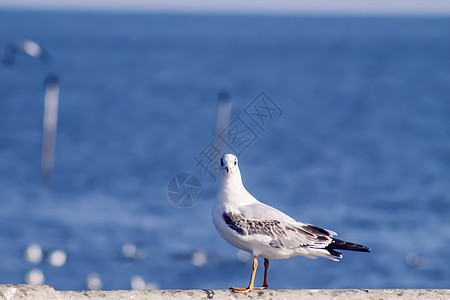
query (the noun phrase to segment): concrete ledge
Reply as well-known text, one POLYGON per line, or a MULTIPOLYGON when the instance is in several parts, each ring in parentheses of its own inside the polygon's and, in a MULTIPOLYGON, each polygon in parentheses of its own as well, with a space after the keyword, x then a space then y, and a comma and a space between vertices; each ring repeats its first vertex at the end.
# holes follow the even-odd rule
POLYGON ((300 299, 304 300, 339 299, 371 299, 375 300, 384 299, 406 299, 410 300, 419 299, 439 299, 446 300, 450 299, 450 289, 349 289, 309 290, 274 290, 270 289, 262 291, 256 291, 246 294, 237 294, 227 290, 154 290, 148 291, 126 290, 100 291, 55 291, 53 287, 44 285, 24 285, 5 284, 0 286, 0 299, 12 300, 19 299, 37 299, 41 300, 65 299, 69 300, 74 299, 132 299, 136 300, 145 299, 248 299, 300 299))

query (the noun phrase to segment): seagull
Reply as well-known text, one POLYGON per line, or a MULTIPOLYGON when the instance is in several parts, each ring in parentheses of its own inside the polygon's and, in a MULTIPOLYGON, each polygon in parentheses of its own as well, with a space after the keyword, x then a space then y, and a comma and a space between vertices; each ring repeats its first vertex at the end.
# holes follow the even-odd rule
POLYGON ((220 160, 220 169, 224 175, 222 184, 215 202, 212 215, 214 224, 220 235, 228 242, 238 248, 253 254, 253 263, 249 287, 238 288, 234 287, 229 288, 234 292, 245 293, 257 289, 266 289, 268 285, 268 273, 269 259, 285 259, 295 256, 303 256, 311 258, 323 257, 337 262, 343 255, 335 250, 346 250, 370 252, 368 247, 334 238, 335 232, 312 225, 299 222, 280 211, 259 201, 249 193, 243 185, 237 157, 231 154, 225 154, 220 160), (258 264, 257 256, 264 258, 264 265, 265 269, 263 287, 254 287, 255 274, 258 264))

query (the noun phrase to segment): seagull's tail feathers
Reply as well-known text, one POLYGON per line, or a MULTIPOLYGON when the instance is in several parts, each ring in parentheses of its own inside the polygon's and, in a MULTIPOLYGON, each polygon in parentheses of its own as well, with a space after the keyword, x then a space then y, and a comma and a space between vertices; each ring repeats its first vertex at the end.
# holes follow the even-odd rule
POLYGON ((346 250, 355 251, 366 252, 370 252, 370 248, 363 245, 353 243, 333 238, 332 242, 326 247, 324 248, 332 255, 337 257, 341 257, 341 253, 340 253, 334 250, 346 250))

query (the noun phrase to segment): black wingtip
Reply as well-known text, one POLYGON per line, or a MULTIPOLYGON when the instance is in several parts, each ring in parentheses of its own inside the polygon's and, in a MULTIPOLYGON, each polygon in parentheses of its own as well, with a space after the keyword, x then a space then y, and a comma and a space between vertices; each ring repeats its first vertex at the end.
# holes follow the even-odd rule
POLYGON ((342 256, 342 255, 341 253, 336 251, 332 249, 328 249, 326 248, 330 254, 339 258, 343 257, 342 256))
POLYGON ((364 252, 370 252, 370 248, 366 246, 349 242, 348 242, 333 238, 332 242, 324 249, 328 250, 332 255, 336 256, 340 256, 340 252, 334 251, 334 249, 343 250, 355 251, 364 252))

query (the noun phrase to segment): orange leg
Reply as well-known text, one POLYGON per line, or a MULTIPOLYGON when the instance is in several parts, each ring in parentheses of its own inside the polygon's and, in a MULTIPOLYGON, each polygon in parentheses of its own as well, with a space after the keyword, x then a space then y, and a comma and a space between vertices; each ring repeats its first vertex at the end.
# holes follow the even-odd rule
POLYGON ((265 273, 264 271, 264 282, 262 287, 258 287, 254 289, 267 289, 268 287, 268 273, 269 261, 266 257, 264 260, 265 273))
POLYGON ((253 263, 251 276, 249 286, 246 288, 241 288, 231 287, 230 289, 234 292, 242 293, 246 293, 252 291, 254 288, 254 281, 257 268, 258 265, 257 256, 254 256, 253 259, 253 263))

